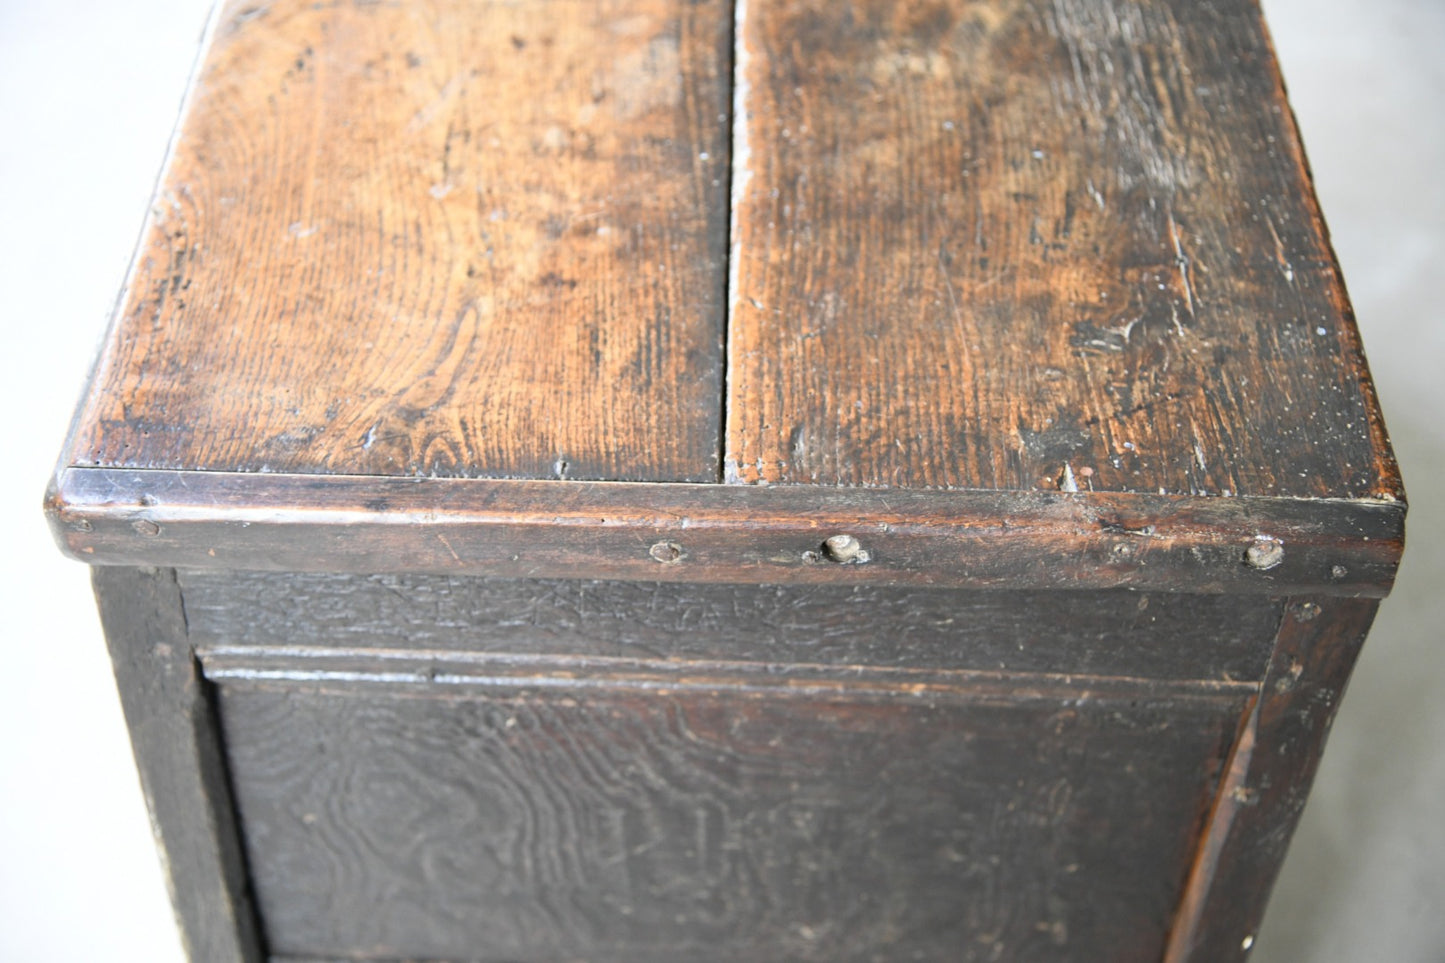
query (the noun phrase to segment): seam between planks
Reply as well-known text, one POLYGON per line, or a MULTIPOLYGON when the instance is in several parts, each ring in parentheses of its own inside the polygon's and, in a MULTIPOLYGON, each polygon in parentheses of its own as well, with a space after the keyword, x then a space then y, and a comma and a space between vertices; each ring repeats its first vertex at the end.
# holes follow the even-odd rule
POLYGON ((719 483, 724 484, 740 484, 740 478, 729 454, 730 438, 729 422, 733 385, 733 360, 735 356, 732 346, 740 287, 742 233, 739 222, 741 203, 752 176, 748 126, 747 100, 750 91, 747 78, 748 60, 745 31, 749 0, 734 0, 732 13, 731 60, 731 112, 728 149, 729 167, 729 232, 727 249, 725 329, 722 356, 723 375, 719 451, 719 483))

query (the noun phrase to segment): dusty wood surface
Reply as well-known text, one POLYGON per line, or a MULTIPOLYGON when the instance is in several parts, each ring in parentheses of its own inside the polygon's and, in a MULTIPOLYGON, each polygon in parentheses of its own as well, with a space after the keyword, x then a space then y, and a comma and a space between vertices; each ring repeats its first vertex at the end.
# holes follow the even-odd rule
POLYGON ((724 3, 645 0, 316 4, 294 0, 258 4, 236 0, 225 6, 202 69, 69 458, 73 463, 243 471, 716 481, 718 470, 727 215, 728 9, 724 3))
POLYGON ((215 708, 187 635, 180 590, 172 570, 96 567, 93 580, 141 782, 185 949, 192 960, 220 963, 261 963, 265 958, 234 814, 215 708))
POLYGON ((114 564, 167 564, 195 568, 373 572, 452 572, 517 577, 598 577, 658 581, 868 583, 1015 588, 1131 588, 1209 593, 1384 595, 1392 583, 1403 540, 1403 503, 1062 493, 885 491, 794 486, 749 486, 347 477, 71 469, 51 501, 52 523, 62 547, 81 560, 114 564), (822 551, 825 538, 852 533, 870 554, 867 563, 835 564, 822 551), (1272 568, 1249 565, 1250 548, 1276 544, 1283 554, 1272 568))
POLYGON ((423 574, 371 575, 185 571, 179 573, 191 639, 198 646, 242 651, 300 646, 367 651, 518 653, 587 657, 743 662, 783 666, 887 667, 910 671, 952 669, 1251 683, 1262 677, 1282 605, 1277 599, 1115 591, 982 591, 826 585, 731 585, 482 578, 423 574))
POLYGON ((720 581, 857 581, 1382 595, 1389 590, 1402 541, 1404 502, 1352 321, 1262 25, 1250 0, 1213 4, 995 0, 985 3, 640 0, 312 5, 291 1, 223 9, 121 308, 58 475, 50 508, 61 543, 85 561, 242 568, 428 571, 720 581), (875 531, 871 565, 820 567, 799 562, 838 524, 875 531), (1256 537, 1284 541, 1284 563, 1261 572, 1239 562, 1256 537), (484 476, 460 498, 451 476, 401 496, 387 484, 431 475, 484 476), (684 546, 687 563, 657 570, 648 553, 662 539, 684 546), (587 480, 672 482, 618 493, 587 487, 587 480), (892 510, 910 488, 940 496, 925 509, 892 510), (817 493, 785 504, 755 481, 817 493), (439 510, 506 524, 481 533, 439 510), (519 501, 516 476, 548 485, 519 501), (551 512, 569 527, 544 533, 551 512))
POLYGON ((1252 1, 638 0, 224 5, 130 281, 46 507, 63 548, 92 563, 147 790, 197 958, 248 959, 259 952, 247 887, 263 909, 269 950, 297 957, 587 959, 1225 960, 1247 950, 1374 602, 1390 588, 1403 543, 1403 495, 1267 39, 1252 1), (245 876, 227 775, 254 873, 245 876))
POLYGON ((439 666, 434 681, 398 685, 389 669, 307 682, 298 657, 281 665, 290 682, 234 666, 215 671, 257 892, 274 950, 287 955, 452 959, 558 960, 1080 960, 1157 961, 1243 696, 1182 700, 1153 691, 1103 692, 1077 703, 1010 693, 895 691, 864 700, 787 690, 765 672, 698 679, 675 689, 589 674, 586 693, 485 677, 469 687, 451 666, 439 666))
POLYGON ((1400 497, 1400 484, 1268 40, 1253 0, 1154 3, 1036 0, 952 3, 935 0, 745 0, 736 53, 738 72, 726 472, 739 482, 949 488, 1139 491, 1200 494, 1400 497))

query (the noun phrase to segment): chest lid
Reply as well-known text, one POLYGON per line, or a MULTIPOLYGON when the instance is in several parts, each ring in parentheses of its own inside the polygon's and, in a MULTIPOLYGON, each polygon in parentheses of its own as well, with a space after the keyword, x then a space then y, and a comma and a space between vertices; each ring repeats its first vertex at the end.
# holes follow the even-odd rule
POLYGON ((1107 3, 640 0, 318 5, 228 3, 218 12, 120 304, 48 503, 61 544, 86 561, 266 568, 412 569, 742 581, 853 580, 1382 594, 1390 586, 1403 532, 1403 491, 1267 37, 1254 3, 1107 3), (832 534, 850 535, 857 550, 829 551, 832 534))

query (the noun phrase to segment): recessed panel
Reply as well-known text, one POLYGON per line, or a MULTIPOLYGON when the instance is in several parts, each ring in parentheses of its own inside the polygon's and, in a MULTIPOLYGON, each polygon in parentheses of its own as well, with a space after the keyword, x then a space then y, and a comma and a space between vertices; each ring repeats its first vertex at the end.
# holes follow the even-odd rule
POLYGON ((430 684, 387 681, 379 668, 291 682, 232 668, 220 674, 222 718, 255 890, 271 952, 298 956, 487 961, 984 960, 988 959, 1157 961, 1241 706, 1240 698, 1132 693, 1076 697, 877 689, 854 696, 751 689, 724 678, 653 684, 593 677, 584 689, 553 682, 477 680, 469 687, 440 672, 430 684))

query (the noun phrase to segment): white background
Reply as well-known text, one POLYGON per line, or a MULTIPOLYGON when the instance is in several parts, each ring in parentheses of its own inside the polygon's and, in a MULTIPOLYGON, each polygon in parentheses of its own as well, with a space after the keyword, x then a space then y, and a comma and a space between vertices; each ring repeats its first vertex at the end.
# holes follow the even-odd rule
MULTIPOLYGON (((41 520, 40 497, 140 227, 206 14, 205 0, 0 0, 0 458, 0 646, 0 961, 179 961, 179 950, 83 566, 58 555, 41 520)), ((1404 571, 1361 660, 1254 955, 1257 963, 1445 962, 1445 586, 1445 498, 1432 484, 1445 478, 1445 337, 1440 294, 1445 266, 1445 3, 1438 0, 1267 0, 1266 7, 1413 502, 1404 571)))

